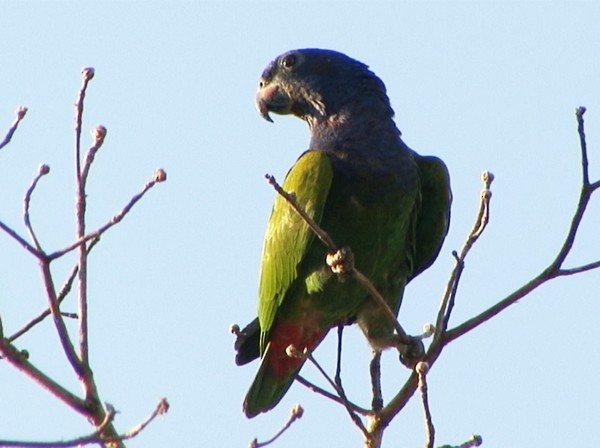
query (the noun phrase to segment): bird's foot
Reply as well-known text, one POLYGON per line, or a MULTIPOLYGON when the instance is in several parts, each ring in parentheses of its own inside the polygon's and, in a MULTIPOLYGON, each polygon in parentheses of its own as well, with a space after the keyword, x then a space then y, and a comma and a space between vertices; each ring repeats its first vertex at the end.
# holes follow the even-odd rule
POLYGON ((343 247, 334 252, 328 253, 326 257, 326 263, 330 268, 333 273, 339 276, 342 281, 346 279, 351 273, 354 268, 354 257, 352 252, 349 247, 343 247))
POLYGON ((418 362, 422 360, 425 354, 425 350, 423 342, 422 337, 416 336, 408 336, 410 340, 410 344, 399 344, 397 347, 399 354, 399 358, 401 363, 406 367, 410 369, 414 368, 418 362))

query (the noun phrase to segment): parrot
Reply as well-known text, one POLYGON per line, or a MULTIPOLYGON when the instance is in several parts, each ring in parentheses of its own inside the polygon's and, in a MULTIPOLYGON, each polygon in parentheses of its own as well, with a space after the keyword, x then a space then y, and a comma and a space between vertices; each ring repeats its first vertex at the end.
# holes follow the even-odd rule
MULTIPOLYGON (((266 121, 273 122, 270 114, 293 115, 305 121, 310 131, 309 145, 288 172, 281 186, 329 236, 340 246, 351 249, 355 268, 368 277, 394 313, 398 314, 405 286, 433 263, 439 253, 449 227, 452 197, 448 168, 438 157, 419 155, 405 144, 397 127, 384 83, 365 64, 334 50, 309 48, 286 51, 268 64, 259 80, 256 104, 258 112, 266 121)), ((325 262, 330 250, 317 238, 304 220, 281 195, 275 199, 264 238, 258 290, 258 318, 238 333, 236 363, 241 365, 260 357, 261 363, 243 403, 243 412, 250 419, 275 407, 287 392, 305 361, 305 356, 290 356, 289 346, 299 353, 313 352, 332 328, 356 322, 375 351, 397 345, 392 323, 365 289, 353 277, 339 278, 325 262)))

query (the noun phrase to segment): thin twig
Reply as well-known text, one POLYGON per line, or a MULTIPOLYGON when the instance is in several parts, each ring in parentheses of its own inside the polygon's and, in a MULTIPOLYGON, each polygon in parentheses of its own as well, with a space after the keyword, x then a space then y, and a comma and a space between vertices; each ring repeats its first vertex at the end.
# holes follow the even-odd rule
POLYGON ((456 262, 444 293, 438 312, 436 323, 435 333, 436 337, 440 337, 446 330, 454 305, 456 295, 461 276, 464 269, 464 262, 469 252, 475 243, 487 226, 489 220, 491 193, 490 188, 495 176, 489 171, 484 171, 481 177, 484 187, 480 194, 480 199, 479 210, 473 228, 469 233, 460 253, 452 252, 456 262))
POLYGON ((81 176, 83 185, 85 186, 87 182, 89 171, 94 160, 97 152, 103 144, 107 133, 107 129, 104 126, 100 125, 92 130, 92 134, 94 141, 93 145, 89 149, 86 155, 85 161, 82 170, 82 176, 81 176))
POLYGON ((470 437, 467 441, 459 445, 453 446, 449 445, 445 445, 438 447, 441 448, 470 448, 480 446, 483 442, 483 438, 479 435, 474 434, 470 436, 470 437))
POLYGON ((0 446, 5 447, 35 448, 42 447, 52 447, 63 448, 97 444, 103 445, 123 441, 135 437, 154 420, 157 416, 165 414, 169 407, 168 402, 163 398, 149 417, 125 433, 116 437, 102 437, 102 433, 112 425, 116 412, 112 406, 109 406, 103 421, 94 432, 88 435, 66 440, 46 442, 0 440, 0 446))
POLYGON ((365 437, 369 437, 369 434, 362 421, 356 413, 352 407, 346 396, 344 389, 335 384, 335 383, 316 360, 313 355, 309 351, 305 355, 308 360, 314 365, 330 385, 338 394, 351 419, 355 424, 363 433, 365 437))
MULTIPOLYGON (((32 379, 45 389, 64 403, 78 412, 85 414, 86 410, 85 403, 77 396, 66 389, 29 362, 27 355, 19 350, 6 339, 0 336, 0 353, 9 363, 32 379)), ((1 441, 0 446, 5 446, 1 441)))
MULTIPOLYGON (((85 219, 87 206, 85 188, 86 180, 93 155, 90 162, 85 164, 84 168, 81 167, 81 143, 82 121, 84 106, 84 101, 88 84, 93 77, 95 72, 93 68, 84 68, 82 71, 82 85, 79 91, 77 100, 75 104, 75 151, 76 197, 75 209, 76 221, 76 235, 77 239, 81 239, 85 235, 86 227, 86 223, 85 219)), ((79 351, 79 356, 83 365, 87 366, 89 362, 88 341, 87 285, 87 251, 86 244, 83 244, 78 247, 79 253, 78 261, 79 267, 77 275, 78 279, 79 351)), ((95 142, 93 148, 102 144, 103 138, 99 139, 95 137, 95 142)))
POLYGON ((42 252, 41 246, 38 240, 31 224, 29 210, 30 206, 31 196, 37 185, 40 179, 45 175, 49 173, 50 169, 48 165, 44 164, 39 166, 38 171, 32 182, 26 192, 24 199, 24 223, 27 230, 33 243, 38 251, 42 252))
POLYGON ((485 311, 447 332, 445 337, 449 342, 472 330, 493 317, 541 285, 554 278, 561 276, 570 275, 599 268, 600 261, 596 261, 580 267, 571 269, 562 269, 562 265, 570 252, 572 248, 586 209, 594 191, 590 189, 587 159, 587 148, 585 137, 583 115, 586 108, 578 108, 576 112, 580 142, 582 173, 582 185, 577 207, 575 211, 568 231, 564 241, 557 255, 547 268, 532 280, 521 287, 485 311))
POLYGON ((38 250, 17 233, 17 232, 4 223, 5 222, 0 221, 0 228, 4 231, 22 246, 26 250, 37 258, 41 258, 45 255, 38 250))
POLYGON ((589 185, 589 165, 587 151, 587 147, 585 131, 584 124, 584 115, 586 111, 586 107, 581 106, 576 109, 576 117, 578 125, 578 133, 580 141, 581 158, 582 172, 582 177, 583 185, 585 186, 589 185))
MULTIPOLYGON (((20 329, 7 338, 8 342, 13 342, 41 322, 52 313, 49 307, 44 310, 32 319, 20 329)), ((78 265, 75 265, 72 270, 57 296, 58 302, 60 305, 70 291, 74 280, 78 270, 78 265)), ((100 240, 95 238, 88 247, 88 254, 92 249, 100 240)))
MULTIPOLYGON (((339 396, 328 391, 320 387, 309 381, 300 375, 297 375, 295 379, 301 384, 314 392, 319 394, 340 404, 343 404, 343 400, 339 396)), ((371 411, 367 409, 357 405, 349 400, 347 400, 348 404, 350 405, 354 412, 366 416, 372 413, 371 411)))
POLYGON ((55 290, 53 278, 50 269, 50 260, 42 260, 40 263, 44 285, 50 308, 53 321, 65 355, 78 377, 83 377, 83 366, 75 350, 70 338, 59 307, 58 297, 55 290))
POLYGON ((13 135, 17 129, 18 125, 25 116, 28 110, 26 107, 20 106, 15 113, 16 116, 2 142, 0 142, 0 149, 9 144, 11 140, 13 135))
POLYGON ((315 234, 331 251, 337 251, 338 247, 328 233, 323 230, 306 212, 303 207, 300 206, 293 195, 287 192, 279 185, 274 176, 267 174, 265 176, 269 184, 275 189, 278 194, 282 196, 293 209, 300 215, 315 234))
POLYGON ((82 173, 81 168, 81 140, 82 120, 84 107, 84 101, 88 84, 91 79, 93 78, 95 73, 94 68, 90 67, 86 67, 81 70, 82 76, 82 82, 75 104, 75 160, 76 170, 77 186, 81 185, 81 177, 82 173))
POLYGON ((157 180, 157 173, 165 172, 159 169, 154 173, 154 180, 146 183, 140 192, 132 197, 129 202, 121 211, 111 218, 108 222, 92 232, 84 236, 75 242, 60 250, 54 252, 47 255, 47 258, 51 261, 58 258, 75 249, 91 239, 98 238, 109 229, 120 222, 127 214, 131 209, 145 194, 149 190, 157 183, 164 180, 157 180))
MULTIPOLYGON (((580 107, 577 112, 579 134, 582 139, 581 149, 582 171, 582 189, 576 210, 573 216, 569 230, 555 260, 541 273, 533 279, 485 311, 450 330, 437 334, 428 349, 425 359, 431 368, 446 345, 487 321, 534 290, 545 282, 557 277, 570 274, 571 270, 561 268, 563 262, 571 249, 588 202, 600 181, 586 184, 587 162, 587 147, 585 143, 585 135, 583 131, 583 112, 580 107)), ((413 372, 401 389, 381 412, 374 431, 384 428, 404 407, 417 388, 418 382, 416 373, 413 372)), ((454 268, 449 283, 451 287, 447 287, 438 316, 444 314, 446 296, 450 290, 455 287, 457 268, 462 269, 459 256, 455 254, 459 265, 454 268)), ((600 261, 583 265, 581 269, 575 268, 571 271, 575 274, 600 267, 600 261)), ((435 329, 439 333, 439 328, 435 329)))
POLYGON ((420 361, 415 368, 418 376, 418 386, 420 390, 426 425, 426 448, 433 448, 435 437, 435 430, 429 405, 427 380, 426 378, 429 367, 426 362, 420 361))
POLYGON ((267 446, 271 444, 277 440, 280 436, 288 430, 295 421, 302 417, 304 411, 301 405, 297 404, 292 408, 290 416, 288 420, 281 430, 276 433, 273 437, 263 442, 258 442, 256 438, 250 443, 250 448, 259 448, 267 446))
POLYGON ((557 272, 557 276, 567 276, 581 273, 596 269, 600 267, 600 260, 593 262, 587 264, 572 268, 564 269, 559 269, 557 272))

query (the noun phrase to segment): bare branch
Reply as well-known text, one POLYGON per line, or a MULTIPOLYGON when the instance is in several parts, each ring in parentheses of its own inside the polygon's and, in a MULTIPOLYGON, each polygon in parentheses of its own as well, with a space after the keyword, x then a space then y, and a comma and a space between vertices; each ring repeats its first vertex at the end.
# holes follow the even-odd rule
POLYGON ((16 116, 7 133, 4 138, 0 144, 0 149, 9 144, 11 140, 13 135, 17 129, 18 125, 25 116, 28 110, 26 107, 20 106, 15 113, 16 116))
MULTIPOLYGON (((93 68, 83 68, 82 73, 82 83, 75 106, 75 131, 76 197, 75 209, 76 213, 76 235, 79 240, 85 235, 85 228, 86 202, 85 185, 89 169, 96 151, 102 144, 106 131, 96 134, 93 145, 89 152, 83 170, 81 166, 81 136, 84 101, 88 84, 93 77, 95 73, 93 68)), ((79 354, 81 361, 84 365, 88 365, 88 326, 87 303, 87 249, 84 244, 79 245, 78 291, 79 337, 79 354)))
POLYGON ((336 384, 319 364, 311 353, 307 351, 306 357, 318 370, 330 385, 338 394, 351 419, 355 424, 363 433, 366 438, 369 434, 362 421, 353 409, 351 404, 348 400, 345 393, 344 389, 336 384))
POLYGON ((50 269, 50 262, 46 260, 41 260, 40 265, 42 273, 44 285, 55 327, 61 343, 65 355, 79 378, 83 377, 83 366, 79 358, 76 353, 70 338, 61 313, 52 275, 50 269))
POLYGON ((38 250, 29 243, 14 230, 4 223, 5 222, 0 221, 0 228, 4 231, 15 240, 26 250, 36 257, 36 258, 40 258, 44 256, 44 254, 38 250))
POLYGON ((490 202, 492 194, 490 188, 495 176, 490 171, 484 171, 481 176, 484 186, 480 194, 480 202, 478 214, 473 227, 469 233, 459 255, 455 251, 453 253, 456 263, 446 287, 438 312, 435 329, 436 338, 441 336, 447 328, 454 304, 459 282, 464 268, 464 261, 470 250, 479 237, 485 229, 489 221, 490 202))
MULTIPOLYGON (((459 280, 464 264, 463 252, 459 255, 454 253, 457 263, 453 270, 440 307, 434 340, 429 347, 425 359, 431 368, 446 345, 490 319, 531 292, 544 283, 556 277, 592 270, 600 267, 600 261, 593 262, 573 269, 562 269, 561 266, 571 249, 587 205, 593 192, 600 187, 600 181, 586 184, 587 174, 587 152, 583 130, 583 111, 580 107, 577 112, 581 143, 583 177, 580 198, 565 240, 555 259, 544 271, 527 283, 485 311, 450 330, 444 331, 444 327, 440 327, 440 319, 447 324, 447 319, 451 310, 450 299, 456 292, 456 286, 459 280)), ((413 372, 402 388, 381 412, 372 432, 381 431, 406 404, 418 386, 417 375, 413 372)), ((480 438, 468 443, 477 443, 480 438)))
POLYGON ((304 411, 301 405, 297 404, 292 408, 290 417, 286 423, 281 430, 270 439, 264 442, 258 442, 256 438, 250 443, 250 448, 259 448, 267 446, 274 442, 284 433, 288 430, 295 421, 302 417, 304 411))
POLYGON ((52 261, 79 247, 80 246, 91 239, 98 238, 105 232, 112 227, 117 224, 128 214, 131 209, 156 183, 164 181, 161 176, 164 175, 166 180, 166 175, 163 170, 159 169, 154 174, 154 179, 151 181, 145 184, 140 192, 132 197, 129 202, 119 213, 112 217, 110 221, 105 224, 94 231, 82 237, 77 241, 69 245, 62 249, 47 255, 48 260, 52 261))
POLYGON ((95 73, 94 68, 90 67, 86 67, 81 70, 82 76, 82 84, 79 91, 75 105, 75 160, 77 184, 79 188, 81 185, 82 174, 81 167, 81 137, 82 121, 84 106, 84 101, 88 84, 91 79, 93 78, 95 73))
MULTIPOLYGON (((30 330, 35 326, 40 323, 51 314, 51 308, 47 308, 39 314, 20 329, 6 339, 10 342, 14 341, 30 330)), ((61 304, 71 289, 73 282, 78 271, 78 265, 75 265, 72 270, 57 296, 58 303, 61 304)), ((92 249, 100 240, 95 238, 88 247, 88 254, 92 249)))
POLYGON ((567 276, 581 273, 586 272, 590 270, 596 269, 600 267, 600 260, 593 262, 587 264, 572 268, 564 269, 559 269, 556 273, 560 276, 567 276))
MULTIPOLYGON (((0 334, 0 353, 9 363, 32 379, 41 386, 70 407, 80 413, 85 413, 86 409, 84 401, 59 384, 40 370, 30 363, 26 354, 19 350, 0 334)), ((0 446, 5 446, 1 441, 0 446)))
POLYGON ((428 397, 428 388, 426 378, 427 372, 429 368, 428 363, 421 361, 416 365, 415 370, 418 376, 418 385, 421 395, 426 425, 426 448, 433 448, 435 437, 435 430, 432 419, 428 397))
POLYGON ((315 234, 330 250, 334 251, 338 250, 338 247, 330 236, 322 229, 319 226, 306 212, 298 203, 293 195, 287 192, 279 185, 274 176, 267 174, 265 176, 271 186, 275 189, 278 194, 282 196, 293 209, 300 215, 315 234))
POLYGON ((37 185, 40 179, 45 175, 49 173, 50 168, 47 164, 43 164, 39 166, 38 171, 32 182, 26 192, 24 199, 24 223, 33 242, 35 246, 38 251, 42 252, 40 244, 32 227, 30 219, 29 210, 31 196, 37 185))
POLYGON ((96 444, 100 444, 104 445, 123 441, 135 437, 158 416, 164 414, 168 411, 169 405, 167 401, 163 398, 149 417, 139 424, 125 433, 116 437, 102 437, 102 433, 112 425, 116 412, 112 406, 108 405, 106 414, 103 421, 94 432, 88 435, 79 437, 73 439, 47 442, 23 441, 18 441, 0 440, 0 446, 5 447, 38 448, 50 448, 55 447, 60 448, 64 448, 96 444))
POLYGON ((446 333, 445 339, 449 342, 472 330, 493 317, 544 283, 556 277, 574 274, 595 269, 600 267, 600 260, 572 269, 562 269, 562 265, 572 248, 587 206, 595 190, 590 187, 588 171, 587 150, 585 139, 583 115, 586 108, 578 108, 576 114, 580 139, 582 174, 582 184, 578 203, 565 239, 557 255, 547 268, 533 279, 502 300, 483 312, 446 333))
POLYGON ((582 169, 582 181, 584 186, 589 185, 589 165, 587 151, 587 146, 584 125, 584 119, 583 117, 586 111, 586 107, 581 106, 576 109, 576 117, 578 125, 578 133, 580 140, 581 159, 582 169))
POLYGON ((480 446, 483 442, 483 438, 479 435, 474 434, 470 436, 470 437, 465 443, 455 446, 448 445, 444 445, 438 448, 470 448, 480 446))
MULTIPOLYGON (((324 396, 325 397, 340 404, 344 404, 342 399, 338 396, 322 388, 307 380, 303 377, 301 375, 297 375, 295 379, 301 384, 314 392, 324 396)), ((347 400, 353 411, 357 413, 365 416, 371 414, 371 411, 362 407, 357 405, 351 401, 347 400)))
POLYGON ((105 138, 107 133, 107 129, 103 125, 99 125, 91 131, 93 139, 93 144, 87 152, 86 157, 83 168, 82 175, 82 182, 84 186, 87 182, 89 171, 94 160, 97 152, 103 144, 105 138))

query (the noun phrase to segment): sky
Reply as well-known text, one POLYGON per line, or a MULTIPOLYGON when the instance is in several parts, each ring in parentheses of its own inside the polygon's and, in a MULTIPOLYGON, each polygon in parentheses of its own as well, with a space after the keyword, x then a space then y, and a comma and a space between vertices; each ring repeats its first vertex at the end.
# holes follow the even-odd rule
MULTIPOLYGON (((109 131, 92 169, 88 189, 88 229, 99 227, 122 208, 160 166, 166 170, 169 180, 151 190, 120 224, 106 233, 90 257, 90 357, 101 398, 119 410, 115 426, 123 432, 144 419, 165 396, 172 408, 129 443, 130 447, 195 446, 247 447, 252 439, 267 440, 284 424, 294 403, 302 403, 306 413, 273 447, 361 446, 361 436, 341 407, 295 384, 275 410, 248 421, 240 406, 258 366, 235 367, 230 323, 247 324, 256 314, 256 295, 262 238, 275 193, 263 178, 268 172, 280 179, 308 145, 307 126, 297 118, 274 116, 274 125, 261 120, 253 105, 259 75, 270 60, 288 49, 307 47, 334 48, 368 64, 386 84, 404 140, 419 153, 439 155, 450 168, 454 198, 450 231, 436 264, 408 286, 399 318, 407 332, 418 334, 424 324, 433 320, 453 263, 451 252, 460 248, 475 218, 483 170, 495 173, 490 224, 468 257, 451 323, 455 326, 497 302, 543 270, 554 258, 563 241, 577 201, 581 169, 574 109, 584 105, 592 180, 600 177, 600 64, 596 63, 600 42, 600 3, 592 1, 454 2, 306 2, 5 2, 0 19, 0 136, 8 127, 18 105, 30 108, 10 145, 0 151, 0 219, 24 236, 22 197, 41 162, 52 168, 33 194, 30 217, 47 252, 66 246, 74 237, 73 106, 84 66, 96 68, 86 97, 83 142, 91 145, 88 131, 100 123, 109 131)), ((600 402, 598 334, 600 270, 552 281, 476 330, 449 345, 429 374, 430 404, 436 429, 436 445, 463 443, 473 432, 482 436, 486 447, 591 446, 596 442, 600 402)), ((6 363, 0 361, 0 438, 47 440, 75 437, 92 431, 88 423, 6 363)), ((6 334, 14 332, 47 305, 36 260, 5 234, 0 234, 0 314, 6 334)), ((78 394, 80 389, 62 353, 51 323, 46 321, 17 342, 32 362, 78 394)), ((345 335, 344 381, 351 399, 367 406, 369 345, 355 328, 345 335)), ((384 446, 423 447, 425 436, 421 405, 415 398, 385 432, 384 446)), ((590 206, 566 266, 575 266, 600 259, 600 196, 590 206)), ((389 399, 408 375, 391 352, 384 354, 384 397, 389 399)), ((335 339, 332 334, 314 354, 331 372, 334 365, 335 339)), ((75 260, 72 255, 52 266, 60 286, 75 260)), ((323 380, 307 365, 302 374, 323 385, 323 380)), ((75 296, 66 299, 64 311, 76 311, 75 296)))

